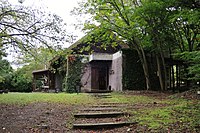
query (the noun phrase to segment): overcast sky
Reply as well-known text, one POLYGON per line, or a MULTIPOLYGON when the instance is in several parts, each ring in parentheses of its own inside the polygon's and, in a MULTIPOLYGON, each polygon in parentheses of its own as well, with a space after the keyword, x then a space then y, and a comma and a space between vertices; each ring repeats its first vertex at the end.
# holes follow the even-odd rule
MULTIPOLYGON (((43 8, 45 10, 49 11, 53 13, 55 13, 61 17, 67 23, 68 27, 68 32, 72 33, 73 32, 77 37, 78 35, 77 39, 79 39, 84 35, 81 31, 80 29, 74 29, 76 28, 72 25, 77 21, 75 17, 70 15, 70 11, 72 11, 74 7, 78 7, 78 2, 84 1, 82 0, 21 0, 25 2, 21 3, 26 6, 36 7, 39 8, 43 8)), ((16 4, 21 4, 17 1, 19 0, 7 0, 11 3, 15 5, 16 4)))

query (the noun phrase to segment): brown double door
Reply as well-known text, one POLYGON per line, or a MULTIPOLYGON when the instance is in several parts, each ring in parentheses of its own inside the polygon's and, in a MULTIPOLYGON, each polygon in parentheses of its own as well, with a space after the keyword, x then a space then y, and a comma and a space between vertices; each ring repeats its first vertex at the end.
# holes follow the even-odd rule
POLYGON ((100 66, 98 67, 92 67, 91 76, 92 80, 91 78, 92 87, 91 85, 92 89, 97 90, 106 90, 108 85, 108 68, 105 66, 100 67, 100 66))

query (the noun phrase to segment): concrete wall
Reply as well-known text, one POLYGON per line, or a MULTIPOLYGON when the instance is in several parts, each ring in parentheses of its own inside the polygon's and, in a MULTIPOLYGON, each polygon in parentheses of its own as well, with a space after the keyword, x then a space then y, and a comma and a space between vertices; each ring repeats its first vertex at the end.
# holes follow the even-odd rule
POLYGON ((93 54, 89 56, 89 61, 95 60, 95 61, 99 60, 100 61, 112 61, 113 57, 113 55, 112 54, 102 53, 93 53, 93 54))
POLYGON ((109 86, 111 86, 111 90, 114 91, 122 91, 122 52, 120 51, 114 54, 113 55, 113 60, 111 65, 109 69, 109 86))
MULTIPOLYGON (((105 63, 105 62, 103 64, 101 63, 87 63, 89 64, 85 67, 83 77, 82 75, 81 84, 82 82, 81 92, 87 92, 91 91, 92 85, 91 80, 92 72, 91 67, 97 65, 97 67, 99 67, 98 65, 104 66, 103 65, 108 64, 105 66, 109 66, 109 82, 109 86, 111 86, 111 90, 114 91, 122 91, 122 52, 120 51, 112 55, 112 63, 110 62, 105 63)), ((95 57, 95 62, 96 60, 98 61, 97 58, 99 59, 101 58, 101 60, 99 61, 106 61, 102 59, 103 58, 101 57, 106 57, 107 54, 98 54, 98 56, 96 56, 95 57)), ((109 59, 110 61, 110 54, 108 59, 107 57, 108 61, 109 59)))
POLYGON ((81 79, 81 85, 82 83, 81 92, 87 92, 91 91, 91 65, 88 63, 84 69, 83 71, 84 71, 83 75, 81 79))

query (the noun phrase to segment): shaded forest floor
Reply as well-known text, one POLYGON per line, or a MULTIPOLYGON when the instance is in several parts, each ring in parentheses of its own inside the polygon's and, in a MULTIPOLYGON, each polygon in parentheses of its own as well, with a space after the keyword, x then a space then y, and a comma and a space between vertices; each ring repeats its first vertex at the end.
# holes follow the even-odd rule
POLYGON ((200 95, 197 95, 196 91, 192 90, 186 92, 174 94, 168 93, 163 93, 151 91, 129 91, 121 93, 112 93, 112 98, 98 99, 94 98, 87 94, 67 94, 63 93, 59 94, 33 93, 25 94, 27 93, 12 93, 4 94, 0 95, 0 133, 19 133, 21 132, 26 133, 36 133, 45 132, 52 133, 56 132, 58 133, 62 132, 73 133, 83 133, 81 132, 89 133, 108 132, 106 133, 117 132, 121 133, 132 132, 164 132, 168 133, 175 132, 179 133, 184 132, 190 132, 194 133, 200 132, 200 95), (96 105, 103 102, 124 103, 128 105, 123 109, 131 115, 127 116, 133 121, 135 121, 138 123, 133 125, 112 129, 90 130, 76 130, 72 129, 72 125, 74 120, 73 114, 77 109, 91 105, 96 105))

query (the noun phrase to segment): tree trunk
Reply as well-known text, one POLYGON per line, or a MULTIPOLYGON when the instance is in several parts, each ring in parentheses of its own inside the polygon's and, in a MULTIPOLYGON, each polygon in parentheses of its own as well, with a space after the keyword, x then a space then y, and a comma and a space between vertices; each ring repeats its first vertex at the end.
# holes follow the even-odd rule
POLYGON ((133 47, 135 48, 137 52, 142 65, 145 78, 146 86, 146 90, 149 90, 151 86, 149 73, 148 69, 148 65, 144 50, 142 46, 140 44, 139 40, 137 38, 133 37, 132 36, 132 41, 130 45, 130 48, 134 48, 133 47))
POLYGON ((160 44, 159 46, 157 46, 159 49, 161 60, 162 66, 160 66, 164 69, 163 70, 161 73, 162 80, 163 84, 163 90, 167 90, 167 73, 165 61, 163 52, 161 48, 162 45, 161 44, 162 44, 159 40, 160 44))
POLYGON ((162 91, 167 89, 167 75, 165 63, 164 58, 163 52, 161 48, 162 44, 162 43, 159 38, 158 36, 157 38, 158 33, 157 30, 154 30, 154 33, 157 33, 153 39, 153 44, 157 49, 157 53, 156 57, 157 65, 158 73, 160 85, 162 91))
POLYGON ((146 58, 145 53, 143 49, 143 48, 138 46, 136 49, 140 59, 143 69, 146 83, 146 89, 149 90, 151 85, 150 82, 149 76, 148 65, 146 58))
POLYGON ((157 66, 158 74, 160 85, 162 92, 164 89, 164 84, 162 76, 161 65, 160 64, 160 60, 157 54, 156 56, 157 66))
POLYGON ((167 90, 167 73, 166 66, 164 58, 164 56, 161 51, 161 58, 163 67, 164 77, 164 90, 167 90))
POLYGON ((175 82, 174 69, 174 68, 172 64, 172 79, 173 85, 172 83, 173 87, 172 85, 173 92, 175 92, 175 82))
POLYGON ((147 90, 151 89, 150 88, 150 81, 148 68, 148 64, 146 58, 145 53, 142 47, 141 48, 142 56, 143 60, 143 64, 142 64, 144 71, 144 72, 146 83, 147 90))

